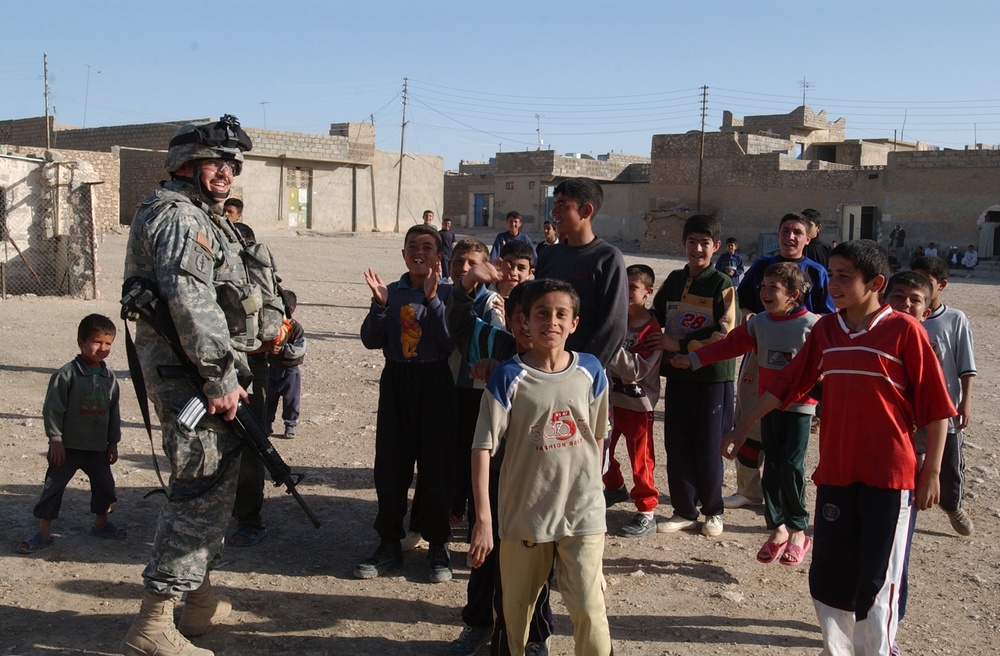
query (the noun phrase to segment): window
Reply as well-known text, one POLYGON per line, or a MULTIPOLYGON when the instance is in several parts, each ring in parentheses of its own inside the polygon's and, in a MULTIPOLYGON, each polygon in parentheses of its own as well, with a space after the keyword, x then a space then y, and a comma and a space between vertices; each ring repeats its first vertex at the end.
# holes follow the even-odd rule
POLYGON ((529 181, 528 185, 529 189, 535 189, 535 181, 529 181))
POLYGON ((508 190, 513 190, 514 188, 514 183, 512 182, 507 182, 505 188, 508 190))

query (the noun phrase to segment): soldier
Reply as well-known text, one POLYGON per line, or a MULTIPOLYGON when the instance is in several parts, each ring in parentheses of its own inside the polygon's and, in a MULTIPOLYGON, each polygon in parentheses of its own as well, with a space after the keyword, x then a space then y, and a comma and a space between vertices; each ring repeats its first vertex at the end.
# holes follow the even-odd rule
POLYGON ((135 344, 147 390, 162 427, 163 447, 172 466, 166 501, 160 514, 149 563, 143 573, 145 591, 140 613, 125 638, 122 648, 125 655, 212 656, 212 652, 193 646, 185 636, 199 636, 231 612, 230 600, 213 592, 208 574, 221 555, 225 530, 233 505, 240 462, 241 440, 223 419, 231 420, 247 394, 236 377, 246 372, 246 352, 259 347, 257 310, 261 304, 260 290, 251 284, 240 254, 242 247, 229 220, 222 216, 222 205, 243 165, 243 152, 251 150, 252 143, 235 118, 227 115, 217 122, 180 127, 171 140, 165 164, 171 178, 140 203, 131 226, 125 265, 126 289, 137 283, 154 290, 161 307, 168 307, 183 349, 205 382, 199 390, 183 375, 172 375, 180 370, 178 359, 168 342, 143 321, 137 323, 135 344), (178 411, 198 392, 207 397, 208 413, 192 430, 178 422, 178 411), (186 597, 177 628, 174 624, 173 607, 181 596, 186 597))

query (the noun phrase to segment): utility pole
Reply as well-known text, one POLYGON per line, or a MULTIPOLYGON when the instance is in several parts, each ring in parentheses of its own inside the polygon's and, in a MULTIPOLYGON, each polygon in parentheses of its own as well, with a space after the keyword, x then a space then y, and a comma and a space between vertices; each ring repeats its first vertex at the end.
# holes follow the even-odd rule
POLYGON ((400 212, 403 171, 404 149, 404 144, 406 120, 406 109, 408 97, 408 78, 404 77, 403 102, 400 149, 399 160, 399 166, 397 192, 397 199, 395 225, 394 232, 398 233, 400 228, 399 224, 400 212))
POLYGON ((43 68, 44 90, 45 113, 46 135, 46 148, 51 149, 51 133, 49 121, 49 92, 48 85, 47 62, 47 53, 43 53, 43 68))
POLYGON ((802 102, 803 108, 806 104, 806 91, 814 86, 813 83, 808 82, 804 76, 802 80, 798 81, 798 83, 802 90, 802 102))
POLYGON ((702 87, 701 127, 700 152, 698 173, 696 209, 699 214, 701 213, 702 201, 702 188, 703 166, 705 151, 705 127, 707 108, 707 92, 708 88, 707 85, 702 87))
POLYGON ((537 150, 541 150, 542 141, 540 135, 540 114, 536 113, 535 115, 536 121, 536 130, 537 146, 537 150))
POLYGON ((263 129, 267 130, 266 121, 266 104, 269 104, 270 101, 261 100, 260 104, 262 108, 263 118, 263 129))

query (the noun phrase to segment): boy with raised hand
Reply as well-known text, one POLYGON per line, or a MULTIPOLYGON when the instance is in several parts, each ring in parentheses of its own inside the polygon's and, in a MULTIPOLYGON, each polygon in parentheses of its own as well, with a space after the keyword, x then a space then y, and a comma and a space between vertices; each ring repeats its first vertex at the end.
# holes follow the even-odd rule
MULTIPOLYGON (((462 349, 455 349, 448 360, 455 379, 457 397, 456 464, 455 492, 451 507, 450 520, 453 524, 466 515, 468 505, 471 498, 471 446, 474 435, 482 393, 485 388, 484 382, 473 379, 470 375, 470 364, 463 356, 462 349)), ((468 238, 458 243, 453 254, 452 279, 454 296, 459 289, 463 289, 464 295, 471 303, 475 316, 488 325, 504 329, 504 318, 496 306, 498 293, 487 288, 488 281, 465 280, 470 271, 487 263, 488 251, 485 244, 476 239, 468 238)), ((453 342, 459 344, 458 337, 452 333, 453 342)))
POLYGON ((524 243, 534 251, 534 245, 530 237, 525 233, 521 232, 522 220, 521 215, 516 211, 507 212, 506 218, 507 230, 498 234, 495 239, 490 252, 490 261, 495 265, 499 265, 504 246, 512 241, 518 241, 524 243))
POLYGON ((468 556, 470 565, 478 568, 494 547, 488 489, 490 457, 503 447, 504 458, 499 477, 499 551, 503 596, 502 606, 512 655, 523 656, 528 638, 528 626, 537 598, 554 564, 560 590, 573 623, 576 652, 603 656, 612 653, 605 603, 602 567, 605 524, 600 468, 608 417, 608 384, 601 364, 593 355, 565 350, 567 339, 577 327, 579 301, 571 285, 560 280, 538 280, 530 283, 523 297, 522 320, 531 339, 531 349, 498 366, 491 376, 483 400, 473 451, 473 475, 477 517, 468 556))
POLYGON ((510 241, 501 250, 501 260, 497 267, 501 275, 490 288, 505 299, 515 286, 531 278, 535 270, 535 252, 531 247, 519 241, 510 241))
MULTIPOLYGON (((833 313, 834 307, 827 292, 827 272, 825 267, 806 257, 805 250, 810 241, 814 225, 806 215, 791 212, 780 219, 778 236, 779 254, 772 256, 760 258, 753 263, 737 290, 739 306, 745 320, 764 310, 760 297, 760 288, 763 282, 765 272, 771 265, 782 262, 793 262, 801 269, 810 285, 810 292, 804 297, 803 307, 816 314, 833 313)), ((723 500, 727 508, 736 508, 746 505, 759 505, 763 503, 760 473, 762 448, 759 425, 753 427, 751 433, 736 459, 737 491, 723 500)), ((750 352, 743 359, 740 367, 736 407, 736 421, 740 420, 745 407, 752 405, 758 397, 758 365, 756 353, 750 352)))
MULTIPOLYGON (((700 530, 706 537, 717 537, 723 533, 722 462, 718 455, 721 438, 733 425, 733 396, 734 360, 725 360, 695 371, 672 367, 664 355, 660 371, 667 379, 664 395, 664 437, 667 459, 667 479, 674 514, 656 527, 659 532, 673 532, 698 526, 699 503, 706 519, 700 530)), ((712 267, 712 257, 721 246, 721 224, 715 217, 696 215, 686 220, 683 230, 683 244, 688 262, 684 268, 670 273, 653 300, 654 314, 665 332, 650 335, 648 346, 673 353, 686 353, 724 338, 739 323, 735 290, 728 276, 712 267)))
POLYGON ((840 244, 831 252, 829 292, 839 312, 820 317, 800 351, 723 442, 723 455, 731 458, 746 436, 750 426, 768 412, 795 402, 823 376, 823 402, 826 408, 821 417, 818 465, 812 477, 817 486, 810 588, 828 654, 889 654, 898 625, 898 594, 905 558, 911 506, 924 510, 938 503, 940 492, 938 478, 948 419, 955 414, 939 365, 925 331, 915 319, 880 303, 879 295, 888 271, 888 258, 876 242, 861 240, 840 244), (913 427, 928 427, 927 455, 919 474, 912 438, 913 427))
POLYGON ((605 368, 623 343, 627 326, 628 298, 626 269, 621 252, 614 246, 597 237, 593 229, 593 222, 603 202, 603 191, 599 183, 589 178, 573 178, 562 181, 555 189, 552 214, 557 230, 565 239, 545 249, 536 266, 535 279, 550 278, 567 281, 572 285, 580 300, 579 327, 569 336, 567 349, 594 354, 605 368))
POLYGON ((90 535, 113 540, 123 540, 127 533, 108 518, 117 501, 114 478, 110 468, 118 459, 118 445, 120 438, 119 388, 114 373, 104 364, 116 336, 116 326, 110 318, 97 314, 90 314, 81 321, 77 330, 79 354, 51 376, 43 407, 44 424, 49 444, 44 488, 33 513, 39 520, 39 531, 17 545, 17 553, 28 554, 52 545, 55 541, 51 535, 52 521, 58 517, 65 489, 80 469, 89 477, 91 491, 91 510, 96 517, 90 535))
POLYGON ((933 291, 930 301, 931 313, 923 323, 932 344, 939 350, 948 394, 958 411, 956 416, 949 419, 947 435, 941 467, 941 508, 947 513, 953 529, 960 535, 969 536, 974 532, 974 521, 962 505, 964 493, 964 459, 962 455, 963 431, 969 424, 972 408, 972 395, 973 381, 977 374, 975 362, 971 326, 964 312, 942 304, 941 295, 948 283, 948 267, 939 257, 923 256, 914 261, 912 269, 926 275, 931 279, 933 291))
POLYGON ((365 273, 365 280, 373 294, 371 307, 360 329, 362 343, 369 349, 381 349, 386 359, 379 386, 374 475, 379 510, 374 525, 381 543, 373 555, 356 566, 354 573, 357 578, 368 579, 400 566, 403 560, 401 540, 407 535, 402 522, 406 513, 408 492, 416 465, 420 473, 417 484, 421 500, 418 521, 421 534, 429 543, 430 582, 450 581, 452 575, 446 543, 450 535, 449 515, 454 481, 455 429, 456 414, 455 385, 447 360, 454 347, 444 319, 445 304, 452 288, 449 284, 439 284, 441 248, 441 238, 435 227, 419 223, 406 232, 402 255, 408 271, 397 281, 388 285, 370 268, 365 273))
POLYGON ((603 477, 605 501, 608 507, 631 498, 637 511, 632 520, 621 529, 622 536, 636 538, 653 534, 656 530, 654 511, 658 503, 658 492, 654 480, 655 460, 653 442, 654 408, 659 399, 660 385, 660 362, 664 351, 651 348, 646 341, 649 336, 660 333, 661 326, 645 305, 654 292, 655 273, 648 265, 637 264, 627 267, 629 301, 628 312, 628 330, 624 344, 608 366, 608 372, 611 378, 612 427, 608 458, 608 468, 603 477), (615 456, 615 448, 620 437, 624 437, 632 472, 633 486, 630 494, 615 456))

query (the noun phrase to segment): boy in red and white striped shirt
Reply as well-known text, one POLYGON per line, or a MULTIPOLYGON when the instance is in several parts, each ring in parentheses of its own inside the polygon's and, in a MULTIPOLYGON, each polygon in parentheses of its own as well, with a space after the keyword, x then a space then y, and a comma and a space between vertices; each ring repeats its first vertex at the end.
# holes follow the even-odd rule
POLYGON ((898 590, 904 562, 910 513, 914 504, 920 509, 932 508, 941 494, 938 478, 948 418, 957 413, 946 391, 940 364, 919 321, 880 303, 878 295, 889 272, 887 257, 874 241, 860 240, 838 245, 831 253, 829 292, 838 312, 819 319, 799 353, 781 373, 753 409, 723 441, 723 455, 739 447, 752 424, 769 411, 793 403, 822 377, 824 410, 820 430, 820 461, 812 477, 817 486, 813 556, 810 571, 810 589, 824 638, 825 653, 890 654, 898 623, 898 590), (927 459, 919 473, 912 438, 913 427, 928 427, 927 459))

